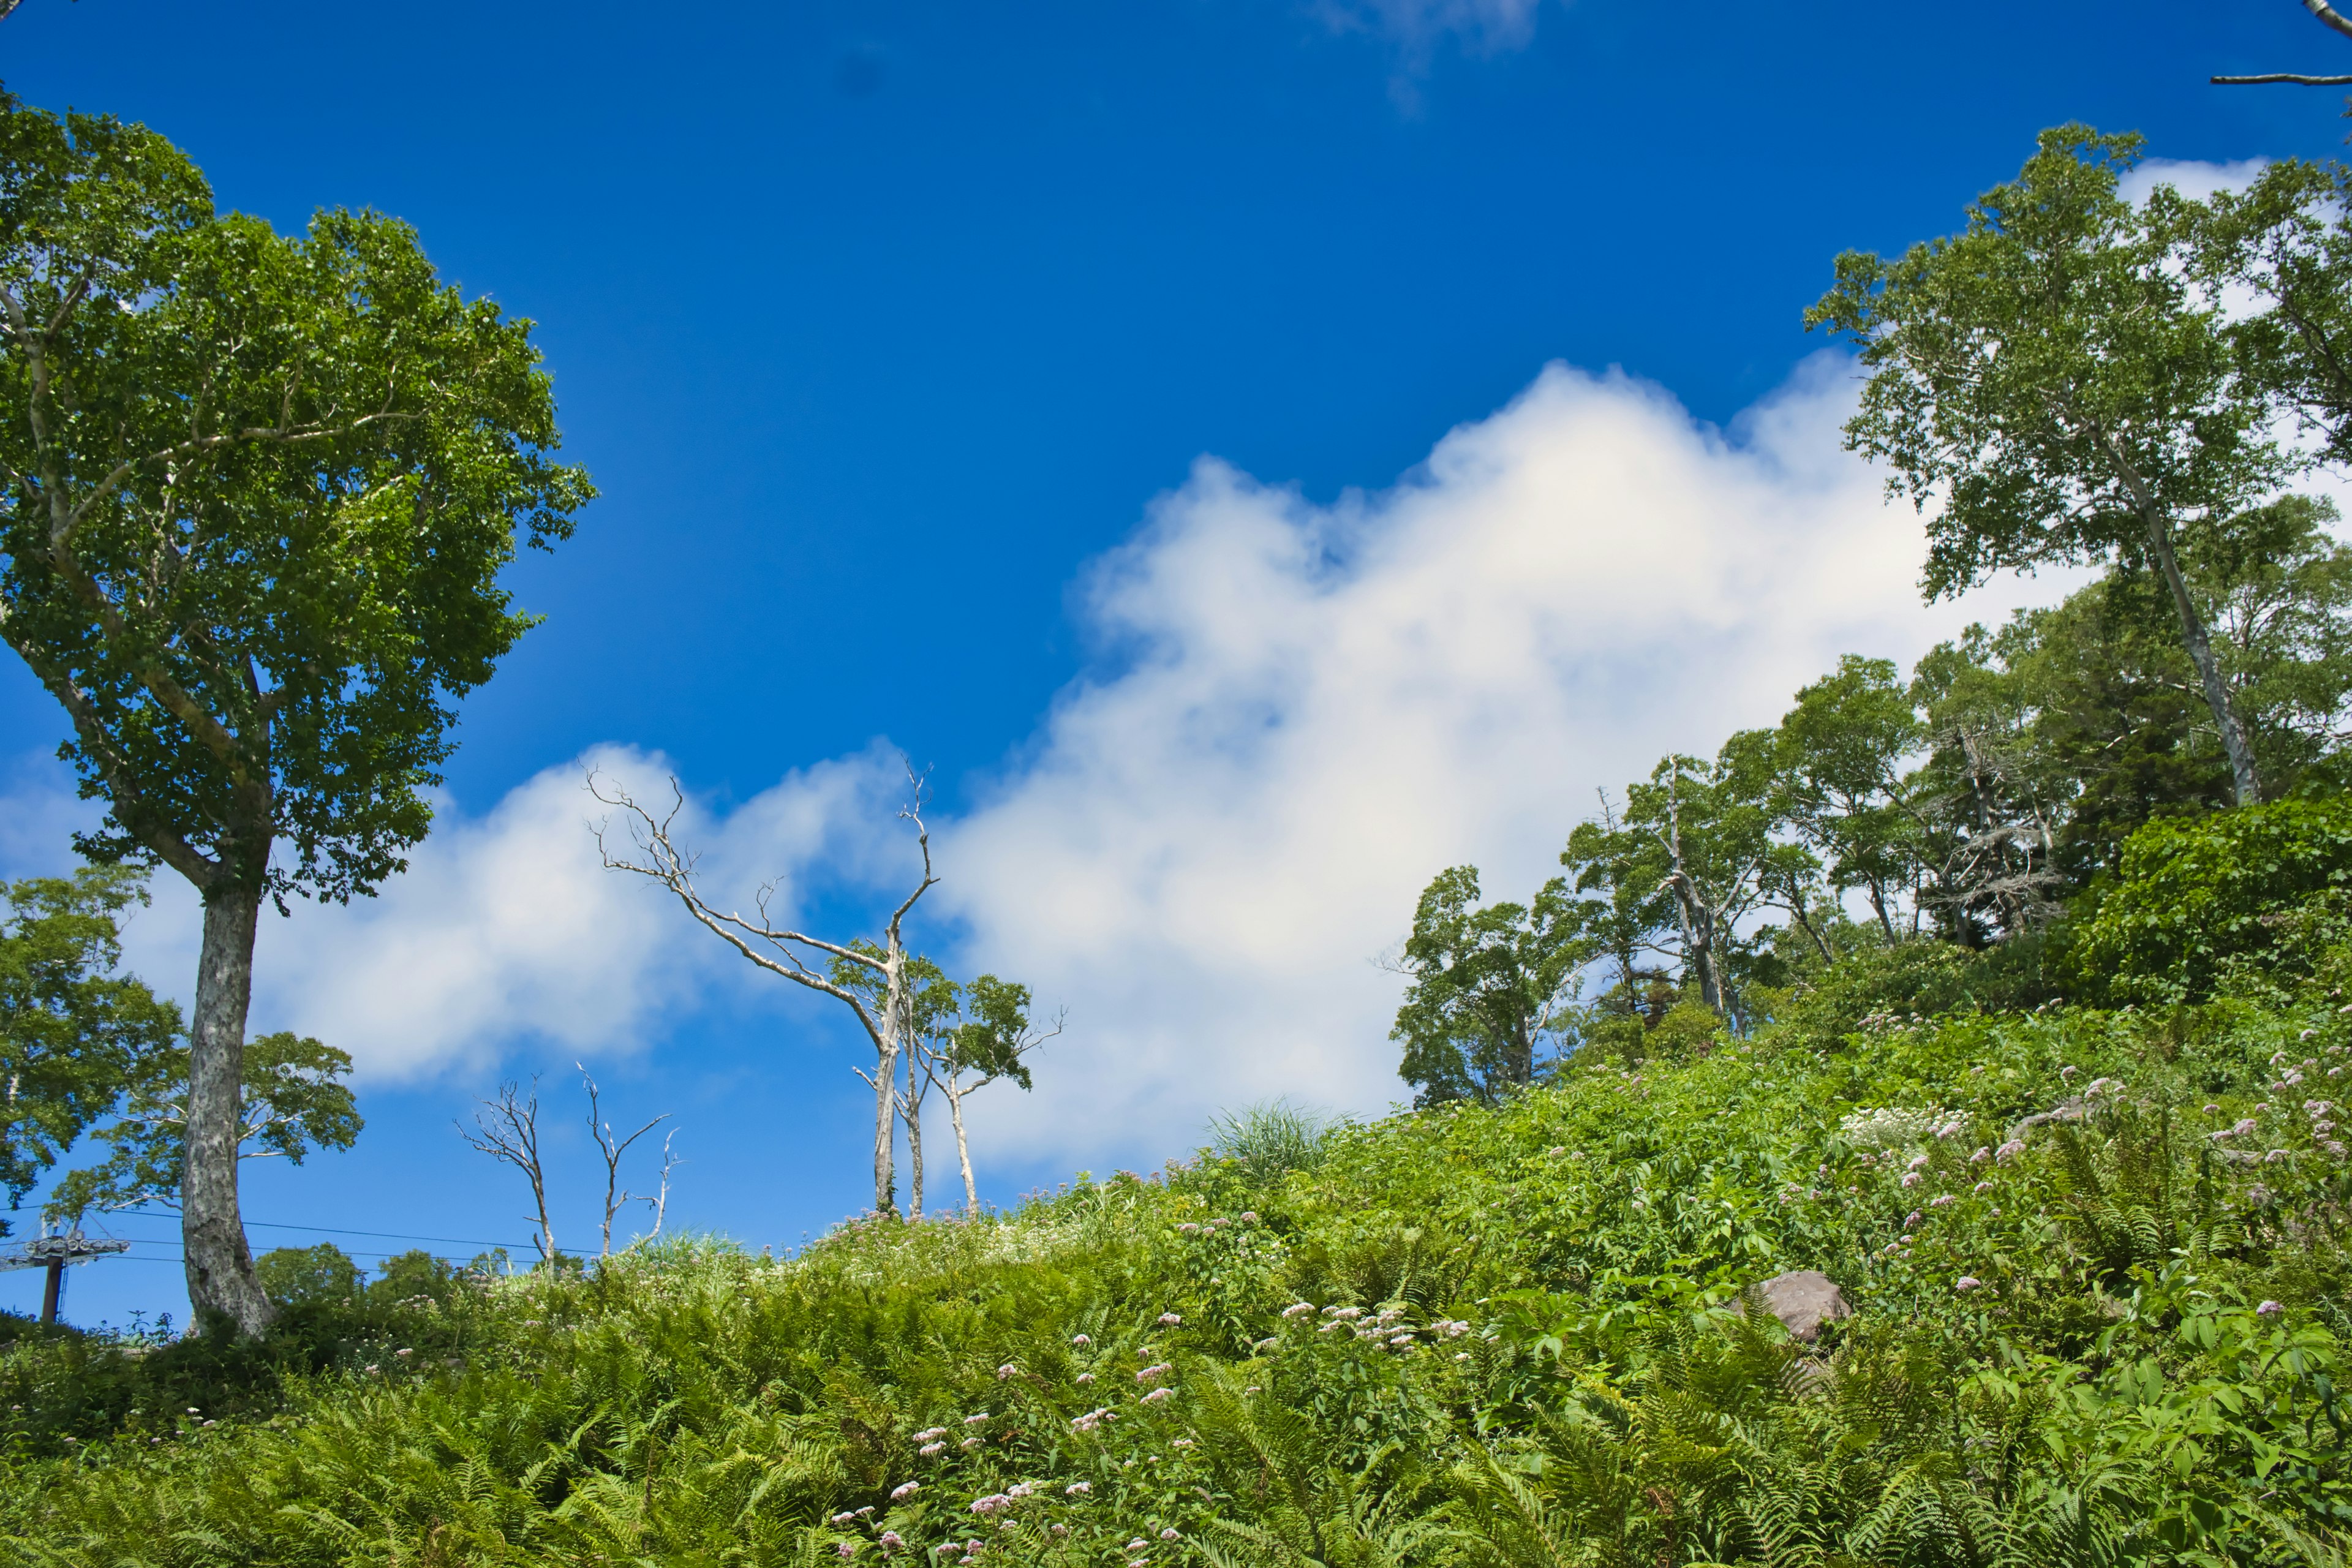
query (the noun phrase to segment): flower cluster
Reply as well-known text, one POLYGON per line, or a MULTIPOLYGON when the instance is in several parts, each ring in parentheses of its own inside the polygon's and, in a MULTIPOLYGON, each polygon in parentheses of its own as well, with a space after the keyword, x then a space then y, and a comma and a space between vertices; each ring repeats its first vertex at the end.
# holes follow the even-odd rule
POLYGON ((1896 1150, 1918 1144, 1939 1127, 1939 1113, 1934 1110, 1915 1110, 1894 1108, 1881 1108, 1850 1114, 1841 1120, 1841 1129, 1850 1142, 1867 1148, 1896 1150))

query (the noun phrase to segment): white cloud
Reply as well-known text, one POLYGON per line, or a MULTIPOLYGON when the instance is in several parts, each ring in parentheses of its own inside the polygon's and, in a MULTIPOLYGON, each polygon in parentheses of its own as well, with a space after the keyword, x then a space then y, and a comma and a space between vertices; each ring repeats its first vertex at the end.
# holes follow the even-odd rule
POLYGON ((970 963, 1020 976, 1071 1008, 1070 1044, 1041 1070, 1034 1097, 1003 1095, 984 1113, 992 1141, 1073 1155, 1173 1143, 1217 1108, 1282 1091, 1354 1110, 1376 1110, 1402 1094, 1386 1034, 1399 984, 1367 961, 1402 935, 1421 887, 1445 865, 1477 863, 1492 896, 1523 896, 1556 868, 1558 848, 1601 786, 1619 787, 1671 749, 1711 752, 1732 729, 1776 720, 1793 689, 1852 650, 1908 658, 1973 617, 1996 616, 2030 591, 2008 581, 1960 605, 1922 608, 1915 588, 1924 547, 1918 519, 1881 500, 1877 478, 1837 446, 1853 388, 1849 361, 1822 354, 1727 437, 1699 424, 1654 386, 1553 366, 1506 410, 1456 430, 1397 489, 1319 508, 1208 459, 1092 577, 1084 613, 1118 662, 1066 692, 1035 745, 943 843, 944 898, 971 925, 970 963))
MULTIPOLYGON (((1041 1063, 1034 1096, 996 1089, 974 1104, 982 1149, 1062 1160, 1150 1159, 1179 1150, 1213 1110, 1278 1092, 1361 1112, 1402 1095, 1386 1035, 1398 983, 1368 961, 1402 934, 1422 886, 1445 865, 1477 863, 1494 896, 1521 896, 1555 869, 1558 847, 1601 786, 1620 787, 1669 750, 1711 751, 1732 729, 1774 721, 1795 689, 1851 650, 1909 658, 1966 622, 2060 590, 2004 581, 1961 605, 1918 605, 1922 528, 1837 441, 1855 386, 1849 360, 1823 353, 1725 433, 1698 423, 1657 387, 1554 365, 1507 408, 1454 430, 1395 488, 1319 506, 1208 458, 1085 578, 1078 613, 1098 655, 959 820, 935 823, 941 871, 925 945, 1032 984, 1045 1007, 1069 1006, 1069 1031, 1041 1063)), ((595 809, 570 764, 530 779, 480 819, 446 818, 379 900, 265 922, 255 1026, 302 1028, 352 1049, 368 1077, 415 1075, 548 1043, 578 1050, 653 1041, 719 986, 769 999, 778 993, 644 885, 602 870, 585 825, 595 809)), ((788 905, 823 877, 848 890, 904 890, 908 855, 895 757, 883 745, 794 773, 729 813, 689 800, 685 820, 714 879, 784 873, 788 905)), ((152 978, 190 973, 194 906, 160 878, 166 897, 135 938, 134 961, 152 978)), ((662 759, 616 748, 591 758, 649 795, 661 787, 662 759)))
POLYGON ((2119 194, 2136 205, 2144 201, 2158 185, 2170 185, 2192 199, 2202 200, 2221 190, 2238 191, 2252 184, 2272 162, 2266 158, 2258 157, 2242 160, 2213 162, 2160 159, 2147 159, 2125 174, 2119 183, 2119 194))
MULTIPOLYGON (((605 747, 532 777, 477 819, 443 807, 433 832, 379 895, 337 907, 290 901, 290 920, 264 912, 257 949, 253 1030, 297 1029, 352 1052, 362 1080, 406 1079, 451 1068, 485 1065, 522 1047, 550 1045, 564 1052, 627 1050, 667 1034, 667 1016, 751 977, 747 966, 679 916, 647 883, 604 868, 590 825, 610 814, 585 792, 583 768, 592 766, 659 810, 670 798, 667 759, 624 747, 605 747)), ((762 878, 778 879, 774 907, 781 915, 799 904, 810 868, 859 870, 869 822, 887 816, 896 756, 877 749, 797 772, 721 820, 690 798, 677 818, 681 837, 708 852, 712 896, 748 908, 762 878)), ((185 1003, 195 966, 200 906, 188 884, 166 871, 152 879, 153 906, 135 918, 125 938, 128 967, 185 1003)), ((46 831, 0 838, 0 873, 60 869, 66 833, 96 816, 69 799, 62 771, 24 769, 9 817, 38 821, 46 831)))
POLYGON ((1317 0, 1313 9, 1333 28, 1345 31, 1364 31, 1386 37, 1417 56, 1438 38, 1452 35, 1474 50, 1485 52, 1524 47, 1531 38, 1541 0, 1317 0))

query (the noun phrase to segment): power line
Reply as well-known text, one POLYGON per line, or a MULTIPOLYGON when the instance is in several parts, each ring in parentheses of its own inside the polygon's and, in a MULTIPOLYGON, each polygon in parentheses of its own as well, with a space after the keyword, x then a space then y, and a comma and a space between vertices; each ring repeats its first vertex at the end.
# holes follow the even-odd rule
MULTIPOLYGON (((247 1227, 278 1228, 316 1233, 359 1236, 387 1239, 405 1239, 439 1242, 446 1244, 520 1248, 531 1247, 530 1242, 492 1241, 477 1238, 458 1238, 293 1224, 289 1222, 268 1222, 244 1220, 247 1227)), ((168 1215, 145 1213, 139 1211, 121 1211, 126 1217, 145 1218, 152 1217, 169 1218, 168 1215)), ((0 1211, 7 1213, 34 1213, 37 1205, 17 1205, 0 1211)))

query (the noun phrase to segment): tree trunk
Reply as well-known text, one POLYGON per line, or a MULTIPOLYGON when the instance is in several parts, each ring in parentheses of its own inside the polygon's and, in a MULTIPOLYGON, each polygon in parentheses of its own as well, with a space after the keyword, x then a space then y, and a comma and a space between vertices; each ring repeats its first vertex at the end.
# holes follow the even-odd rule
POLYGON ((1688 879, 1678 872, 1673 881, 1685 956, 1696 969, 1704 1004, 1720 1015, 1722 1009, 1720 988, 1716 970, 1713 936, 1708 912, 1688 888, 1688 879))
POLYGON ((967 1199, 967 1217, 977 1216, 976 1182, 969 1154, 965 1127, 961 1110, 961 1090, 955 1080, 951 1079, 942 1086, 949 1100, 951 1120, 967 1199))
POLYGON ((2168 526, 2161 514, 2150 509, 2143 513, 2150 547, 2172 595, 2181 623, 2186 647, 2197 670, 2204 695, 2216 723, 2233 773, 2235 804, 2242 806, 2257 804, 2261 797, 2260 781, 2251 744, 2210 646, 2207 629, 2189 595, 2173 546, 2168 526))
POLYGON ((910 1218, 919 1222, 923 1215, 924 1194, 924 1172, 919 1098, 917 1091, 919 1062, 911 1045, 908 1054, 908 1087, 905 1099, 903 1115, 908 1132, 910 1160, 910 1218))
POLYGON ((1801 889, 1792 892, 1789 906, 1789 911, 1797 926, 1812 941, 1824 963, 1834 963, 1833 956, 1828 944, 1810 920, 1802 907, 1802 893, 1801 889))
POLYGON ((190 1300, 198 1318, 225 1314, 245 1336, 258 1334, 277 1314, 257 1283, 239 1211, 237 1185, 243 1054, 261 889, 224 878, 205 892, 200 962, 190 1039, 190 1068, 181 1192, 185 1272, 190 1300))
POLYGON ((883 1016, 877 1043, 878 1061, 873 1080, 877 1096, 874 1156, 875 1211, 877 1215, 897 1215, 895 1193, 896 1073, 908 1012, 904 952, 893 931, 887 953, 883 1016))
POLYGON ((1865 879, 1869 897, 1874 911, 1890 947, 1895 945, 1898 940, 1888 913, 1881 884, 1877 877, 1874 875, 1865 879))

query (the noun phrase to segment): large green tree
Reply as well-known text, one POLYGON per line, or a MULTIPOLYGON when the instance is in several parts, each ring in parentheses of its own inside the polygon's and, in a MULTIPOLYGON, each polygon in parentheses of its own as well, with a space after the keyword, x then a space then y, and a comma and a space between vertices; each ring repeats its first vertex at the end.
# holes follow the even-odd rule
MULTIPOLYGON (((1913 807, 1929 826, 1938 904, 1962 941, 2019 930, 2051 914, 2053 896, 2118 867, 2126 839, 2152 818, 2205 814, 2233 799, 2231 771, 2181 639, 2168 586, 2143 563, 2121 563, 2056 605, 2021 612, 1996 633, 1979 628, 1922 658, 1912 689, 1930 726, 1930 758, 1908 786, 1913 807)), ((2341 786, 2346 770, 2337 748, 2352 714, 2352 552, 2329 534, 2334 510, 2322 500, 2293 495, 2182 535, 2181 570, 2269 788, 2281 795, 2341 786)))
POLYGON ((2334 460, 2352 459, 2352 168, 2289 159, 2269 165, 2244 191, 2220 191, 2200 205, 2184 208, 2191 238, 2190 271, 2209 289, 2232 286, 2244 291, 2248 307, 2234 312, 2225 331, 2249 381, 2301 416, 2334 460))
POLYGON ((181 1201, 191 1302, 256 1331, 273 1310, 255 1279, 237 1206, 236 1151, 255 925, 266 898, 344 899, 374 889, 425 833, 457 697, 483 681, 530 623, 496 583, 520 534, 539 545, 564 537, 591 488, 548 455, 558 441, 550 387, 524 322, 442 284, 407 226, 373 213, 321 212, 303 237, 281 237, 257 218, 215 213, 204 177, 180 152, 151 131, 87 115, 55 116, 6 100, 0 114, 0 633, 66 710, 74 737, 64 750, 108 815, 85 847, 98 858, 162 860, 198 889, 205 912, 193 1013, 181 1201))
POLYGON ((1921 834, 1907 797, 1905 773, 1924 733, 1909 691, 1891 661, 1847 655, 1836 671, 1801 689, 1774 737, 1778 816, 1793 828, 1825 861, 1831 884, 1841 892, 1859 888, 1864 894, 1888 943, 1900 940, 1895 921, 1900 900, 1915 892, 1920 876, 1921 834))
POLYGON ((1558 1033, 1577 972, 1599 952, 1584 932, 1588 905, 1572 895, 1565 879, 1553 879, 1526 905, 1504 901, 1481 905, 1478 870, 1464 865, 1440 872, 1421 896, 1399 965, 1411 981, 1390 1037, 1404 1046, 1399 1073, 1416 1091, 1416 1105, 1467 1099, 1491 1103, 1533 1081, 1545 1044, 1558 1033))
POLYGON ((2116 557, 2145 563, 2168 587, 2182 640, 2231 769, 2234 797, 2242 805, 2263 797, 2258 758, 2181 564, 2180 534, 2237 513, 2276 489, 2295 462, 2268 433, 2275 400, 2242 366, 2214 289, 2189 266, 2199 208, 2165 187, 2138 207, 2119 195, 2118 178, 2140 158, 2140 140, 2070 125, 2045 132, 2019 176, 1969 205, 1961 234, 1916 245, 1896 258, 1851 251, 1837 258, 1835 285, 1806 316, 1853 339, 1870 374, 1846 444, 1891 466, 1890 490, 1932 510, 1924 587, 1931 597, 1958 593, 1997 570, 2116 557))
POLYGON ((1620 921, 1629 913, 1644 921, 1641 945, 1657 950, 1662 939, 1679 960, 1681 984, 1695 986, 1705 1005, 1721 1015, 1729 1005, 1728 978, 1742 921, 1756 910, 1792 894, 1801 920, 1810 864, 1803 849, 1776 839, 1774 748, 1769 731, 1735 734, 1713 761, 1679 754, 1662 759, 1649 779, 1628 785, 1622 811, 1610 810, 1573 829, 1560 860, 1570 870, 1576 893, 1592 895, 1620 921))
POLYGON ((70 878, 35 878, 0 888, 0 1188, 16 1203, 126 1091, 171 1058, 182 1024, 176 1005, 157 998, 137 979, 119 973, 121 915, 145 897, 141 877, 129 867, 86 868, 70 878))

